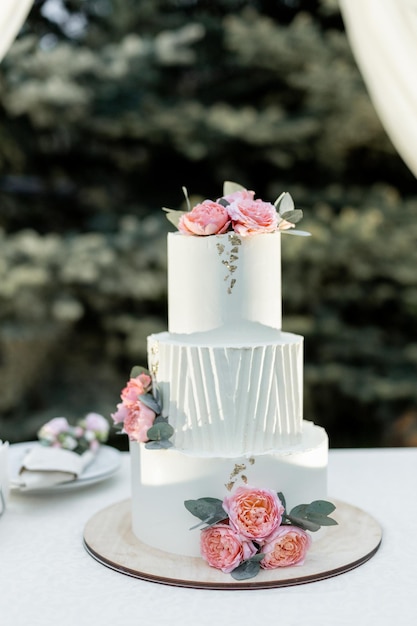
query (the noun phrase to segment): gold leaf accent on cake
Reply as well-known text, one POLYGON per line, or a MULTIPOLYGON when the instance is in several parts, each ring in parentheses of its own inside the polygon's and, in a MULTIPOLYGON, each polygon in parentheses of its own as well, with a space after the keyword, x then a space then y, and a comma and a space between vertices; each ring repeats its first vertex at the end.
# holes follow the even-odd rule
POLYGON ((236 280, 237 279, 233 278, 230 283, 230 285, 228 289, 228 294, 231 294, 233 288, 236 282, 236 280))
POLYGON ((242 242, 241 241, 240 237, 236 233, 232 233, 230 234, 229 235, 229 240, 233 246, 240 246, 242 242))
POLYGON ((150 372, 152 377, 154 378, 157 376, 159 364, 159 357, 158 359, 159 351, 159 342, 155 342, 151 345, 150 349, 150 353, 151 357, 150 361, 150 372))
POLYGON ((232 481, 226 484, 225 485, 226 489, 229 491, 231 491, 234 485, 234 481, 232 481))
POLYGON ((241 478, 244 484, 247 484, 248 480, 248 479, 246 475, 242 475, 241 478))
POLYGON ((239 247, 242 243, 240 237, 236 233, 228 234, 228 241, 232 246, 230 251, 228 254, 225 244, 217 243, 216 246, 219 256, 225 255, 225 258, 221 259, 222 264, 227 268, 228 274, 224 277, 224 281, 229 283, 227 289, 227 293, 230 295, 236 283, 236 279, 233 279, 231 276, 238 268, 237 262, 239 261, 239 247))
POLYGON ((246 469, 246 465, 244 464, 235 464, 234 468, 231 473, 230 478, 232 478, 239 475, 239 473, 240 473, 246 469))
POLYGON ((254 457, 250 457, 248 460, 248 462, 252 465, 254 465, 255 461, 255 458, 254 457))

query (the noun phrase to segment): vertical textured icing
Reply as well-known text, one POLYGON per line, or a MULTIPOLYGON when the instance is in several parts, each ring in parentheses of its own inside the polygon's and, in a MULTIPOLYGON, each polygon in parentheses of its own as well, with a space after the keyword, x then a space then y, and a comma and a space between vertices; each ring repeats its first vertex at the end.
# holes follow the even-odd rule
POLYGON ((150 369, 161 393, 163 412, 175 430, 173 442, 177 449, 201 453, 214 453, 230 456, 248 453, 260 453, 279 448, 286 444, 297 442, 301 435, 303 415, 303 340, 301 336, 270 330, 267 334, 269 341, 261 340, 258 331, 253 330, 249 339, 243 340, 231 335, 228 342, 223 342, 221 337, 215 332, 190 336, 175 336, 169 333, 152 334, 148 339, 148 355, 150 369))
POLYGON ((168 238, 168 330, 172 333, 186 333, 203 332, 229 324, 236 326, 248 321, 259 323, 272 328, 281 329, 281 257, 280 232, 242 238, 235 233, 207 237, 187 236, 178 233, 169 233, 168 238))

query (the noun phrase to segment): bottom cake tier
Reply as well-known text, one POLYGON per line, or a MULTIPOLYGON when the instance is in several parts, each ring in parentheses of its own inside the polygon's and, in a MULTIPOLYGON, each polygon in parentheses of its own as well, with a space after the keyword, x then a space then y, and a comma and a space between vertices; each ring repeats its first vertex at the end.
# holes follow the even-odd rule
POLYGON ((293 506, 327 498, 328 437, 324 429, 304 420, 302 440, 297 445, 265 454, 245 455, 238 458, 188 454, 175 448, 154 450, 146 448, 142 443, 130 442, 132 482, 132 530, 137 538, 152 547, 171 553, 187 556, 200 556, 199 529, 189 530, 197 521, 184 506, 185 501, 208 497, 222 499, 236 488, 245 484, 255 488, 270 489, 284 494, 289 511, 293 506))

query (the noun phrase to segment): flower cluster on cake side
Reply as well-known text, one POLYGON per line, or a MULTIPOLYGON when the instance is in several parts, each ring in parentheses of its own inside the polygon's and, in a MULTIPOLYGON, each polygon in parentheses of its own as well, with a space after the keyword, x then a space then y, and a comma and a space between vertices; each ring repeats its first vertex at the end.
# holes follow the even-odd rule
POLYGON ((315 532, 323 526, 337 525, 336 521, 328 516, 336 509, 333 504, 324 500, 317 500, 309 504, 302 504, 293 508, 287 514, 284 494, 267 489, 253 488, 245 485, 240 487, 222 500, 209 497, 185 501, 184 504, 188 511, 202 521, 193 528, 206 524, 201 531, 200 542, 201 555, 210 566, 230 574, 237 580, 243 580, 255 577, 261 569, 273 569, 303 564, 312 541, 308 531, 315 532))
POLYGON ((160 403, 158 387, 153 383, 148 370, 136 365, 131 372, 130 378, 121 393, 121 401, 117 406, 117 410, 111 416, 115 425, 123 434, 127 434, 131 441, 146 443, 146 448, 167 448, 172 446, 170 439, 174 432, 167 419, 161 416, 162 407, 160 403))

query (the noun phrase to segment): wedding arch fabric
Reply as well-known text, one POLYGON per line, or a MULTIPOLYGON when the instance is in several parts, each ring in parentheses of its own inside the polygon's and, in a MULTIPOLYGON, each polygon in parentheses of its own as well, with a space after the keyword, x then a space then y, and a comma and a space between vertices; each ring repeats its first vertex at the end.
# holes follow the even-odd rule
POLYGON ((34 0, 0 0, 0 61, 2 60, 15 38, 26 18, 34 0))
POLYGON ((417 177, 417 0, 339 0, 340 7, 351 47, 377 113, 386 131, 398 152, 413 174, 417 177))

